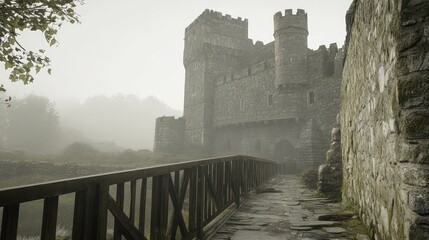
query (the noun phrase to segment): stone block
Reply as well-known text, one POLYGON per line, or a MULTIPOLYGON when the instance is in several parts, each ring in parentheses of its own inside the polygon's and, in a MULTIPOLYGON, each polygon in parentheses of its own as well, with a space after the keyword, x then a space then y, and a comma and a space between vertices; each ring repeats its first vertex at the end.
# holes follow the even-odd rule
POLYGON ((408 108, 412 107, 419 108, 426 106, 429 106, 429 82, 427 79, 428 77, 424 75, 418 75, 412 74, 414 75, 409 75, 399 78, 398 85, 398 94, 399 104, 403 107, 408 108))
POLYGON ((341 131, 339 127, 334 127, 331 132, 331 137, 332 141, 341 141, 341 131))
POLYGON ((408 112, 404 112, 404 116, 403 116, 400 121, 400 125, 401 131, 408 137, 406 138, 417 139, 429 138, 429 111, 410 111, 408 112))
POLYGON ((408 236, 410 240, 425 240, 429 239, 429 217, 425 216, 418 216, 415 221, 411 224, 409 232, 409 236, 408 236))
POLYGON ((404 183, 414 186, 423 187, 429 187, 429 171, 428 169, 424 169, 418 168, 417 166, 415 167, 405 167, 403 170, 403 179, 404 183))
POLYGON ((417 213, 421 215, 429 214, 429 189, 426 190, 428 191, 410 192, 409 191, 408 198, 408 203, 411 209, 417 213))

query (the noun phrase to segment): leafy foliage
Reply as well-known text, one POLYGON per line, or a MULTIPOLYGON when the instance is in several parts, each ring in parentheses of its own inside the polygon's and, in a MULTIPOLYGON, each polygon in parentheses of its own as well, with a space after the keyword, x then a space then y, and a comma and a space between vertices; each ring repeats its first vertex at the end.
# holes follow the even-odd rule
MULTIPOLYGON (((5 70, 12 69, 9 78, 12 82, 21 81, 25 84, 31 83, 34 79, 33 75, 38 73, 43 68, 50 66, 50 59, 44 55, 45 50, 41 49, 37 51, 28 50, 18 42, 18 35, 24 30, 39 31, 43 34, 46 40, 51 46, 58 43, 55 37, 63 22, 75 23, 78 22, 78 16, 74 10, 78 3, 83 3, 83 0, 0 0, 0 61, 4 63, 5 70)), ((0 92, 5 92, 6 90, 3 85, 0 85, 0 92)), ((51 75, 51 69, 48 67, 47 72, 51 75)))

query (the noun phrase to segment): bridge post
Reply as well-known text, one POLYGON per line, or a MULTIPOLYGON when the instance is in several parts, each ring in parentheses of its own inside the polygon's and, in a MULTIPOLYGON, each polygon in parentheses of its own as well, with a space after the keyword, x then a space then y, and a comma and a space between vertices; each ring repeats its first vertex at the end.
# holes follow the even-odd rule
POLYGON ((198 178, 197 185, 197 219, 196 223, 197 239, 202 240, 204 236, 203 231, 203 215, 204 187, 204 175, 203 168, 202 166, 198 166, 197 171, 197 180, 198 178))
POLYGON ((90 240, 94 239, 97 240, 106 240, 107 222, 107 203, 109 191, 109 185, 102 183, 98 183, 90 187, 87 191, 87 196, 85 230, 85 239, 90 240))
POLYGON ((168 220, 168 204, 169 190, 168 186, 170 175, 168 174, 166 175, 157 176, 153 177, 152 190, 152 202, 151 215, 150 238, 151 240, 166 239, 167 228, 168 220))

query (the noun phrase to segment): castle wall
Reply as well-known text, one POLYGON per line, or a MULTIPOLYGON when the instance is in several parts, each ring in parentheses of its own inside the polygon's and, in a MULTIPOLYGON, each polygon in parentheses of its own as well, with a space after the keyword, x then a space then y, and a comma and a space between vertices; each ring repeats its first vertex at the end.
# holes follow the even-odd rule
POLYGON ((358 205, 360 209, 360 214, 364 222, 373 228, 376 239, 429 239, 429 171, 428 167, 429 111, 429 87, 428 82, 429 60, 429 1, 396 0, 380 1, 361 0, 356 2, 356 13, 348 19, 354 22, 348 37, 349 41, 346 57, 341 90, 341 108, 340 115, 341 121, 343 168, 344 179, 343 188, 343 198, 346 202, 358 205))
POLYGON ((275 119, 287 119, 303 117, 302 110, 302 102, 305 103, 306 95, 292 90, 289 92, 278 92, 274 82, 275 76, 274 59, 266 61, 256 64, 227 75, 221 75, 216 78, 216 86, 214 90, 214 114, 213 123, 215 126, 232 124, 236 123, 260 121, 275 119))
POLYGON ((306 118, 316 120, 328 144, 330 137, 330 133, 336 122, 336 116, 339 111, 339 99, 343 65, 342 64, 344 60, 342 48, 339 51, 335 44, 331 44, 329 50, 324 46, 322 46, 317 50, 310 53, 308 57, 308 63, 309 85, 306 102, 308 107, 306 118))
POLYGON ((291 148, 297 154, 293 158, 300 159, 299 168, 312 167, 323 160, 323 150, 328 148, 323 139, 329 137, 329 131, 324 135, 320 133, 319 127, 330 129, 335 121, 338 105, 338 86, 341 73, 336 72, 335 64, 336 48, 315 53, 307 48, 307 15, 302 9, 293 14, 291 10, 286 10, 285 15, 279 13, 274 17, 275 33, 275 41, 265 44, 259 41, 255 42, 248 38, 248 21, 240 18, 236 19, 211 10, 206 10, 185 30, 184 66, 186 71, 184 113, 184 152, 202 156, 222 155, 230 153, 255 155, 268 158, 291 159, 286 150, 275 153, 275 141, 281 137, 287 138, 297 146, 284 142, 280 148, 291 148), (225 138, 233 140, 230 150, 226 151, 222 148, 225 138), (318 102, 308 105, 308 91, 312 91, 318 102), (254 148, 254 140, 258 138, 259 149, 256 153, 254 148), (284 83, 277 84, 280 77, 284 83), (284 127, 280 122, 287 123, 284 127), (231 136, 232 131, 237 135, 231 136), (305 124, 306 128, 301 129, 305 124))

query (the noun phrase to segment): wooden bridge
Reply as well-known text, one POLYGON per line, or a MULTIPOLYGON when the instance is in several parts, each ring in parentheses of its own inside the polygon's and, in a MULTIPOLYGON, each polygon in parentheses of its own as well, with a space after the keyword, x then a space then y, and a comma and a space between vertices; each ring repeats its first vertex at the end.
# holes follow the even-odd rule
POLYGON ((158 239, 208 239, 234 211, 240 205, 240 196, 245 195, 268 179, 277 174, 278 166, 275 162, 247 156, 228 156, 159 166, 76 178, 0 190, 0 206, 3 210, 0 240, 16 240, 17 236, 20 204, 40 200, 44 200, 41 233, 41 240, 55 240, 56 234, 59 197, 68 194, 74 194, 74 205, 72 235, 72 240, 103 240, 107 238, 108 220, 108 214, 112 215, 114 220, 113 239, 118 240, 124 237, 129 240, 158 239), (126 203, 125 198, 131 199, 126 203))

